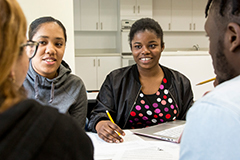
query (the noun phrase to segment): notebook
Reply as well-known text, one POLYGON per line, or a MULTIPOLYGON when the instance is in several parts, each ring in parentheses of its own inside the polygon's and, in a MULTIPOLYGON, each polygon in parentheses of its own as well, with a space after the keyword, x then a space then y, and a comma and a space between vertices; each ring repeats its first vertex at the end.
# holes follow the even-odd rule
POLYGON ((178 143, 180 141, 178 141, 184 129, 185 123, 187 121, 179 120, 175 120, 177 121, 173 121, 167 122, 152 126, 140 129, 137 129, 132 132, 135 134, 145 136, 162 140, 178 143))

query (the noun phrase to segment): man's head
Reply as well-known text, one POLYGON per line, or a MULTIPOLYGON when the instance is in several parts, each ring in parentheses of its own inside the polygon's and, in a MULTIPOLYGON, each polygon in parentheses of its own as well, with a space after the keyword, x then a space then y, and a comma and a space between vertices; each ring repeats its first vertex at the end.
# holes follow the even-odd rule
POLYGON ((218 84, 228 80, 240 75, 240 17, 240 4, 239 0, 209 0, 206 9, 206 14, 207 20, 205 24, 205 29, 210 42, 209 51, 213 61, 213 64, 217 78, 218 84))

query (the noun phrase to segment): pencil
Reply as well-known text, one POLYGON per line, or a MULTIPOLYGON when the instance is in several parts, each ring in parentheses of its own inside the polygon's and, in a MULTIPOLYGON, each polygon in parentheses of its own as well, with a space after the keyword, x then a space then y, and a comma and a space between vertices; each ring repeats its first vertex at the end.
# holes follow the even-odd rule
MULTIPOLYGON (((107 109, 106 112, 111 122, 115 124, 115 123, 112 118, 109 112, 108 111, 107 109)), ((116 131, 119 136, 122 135, 120 133, 116 131)))
POLYGON ((195 85, 201 85, 215 80, 217 78, 212 78, 207 80, 206 80, 195 85))

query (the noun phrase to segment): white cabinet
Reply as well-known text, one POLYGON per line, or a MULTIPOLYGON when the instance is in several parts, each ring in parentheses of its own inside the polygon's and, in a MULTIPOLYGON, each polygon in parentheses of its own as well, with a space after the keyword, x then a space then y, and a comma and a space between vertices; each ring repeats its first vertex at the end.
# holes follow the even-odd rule
POLYGON ((204 31, 205 16, 205 12, 204 12, 206 4, 207 4, 207 0, 180 0, 182 1, 176 0, 172 0, 172 19, 171 30, 176 31, 204 31))
POLYGON ((109 73, 113 70, 121 67, 121 57, 119 56, 108 56, 104 57, 75 57, 75 62, 76 68, 75 66, 76 74, 83 80, 87 90, 99 90, 107 75, 109 73))
POLYGON ((180 0, 182 1, 176 0, 172 0, 172 12, 171 26, 171 30, 176 31, 187 31, 192 30, 192 19, 191 21, 192 17, 192 0, 180 0))
POLYGON ((144 17, 152 17, 152 0, 120 0, 120 15, 121 19, 138 19, 144 17))
POLYGON ((164 31, 172 30, 171 29, 171 0, 153 0, 153 18, 159 23, 163 30, 164 31))
POLYGON ((118 22, 117 18, 118 14, 117 0, 74 0, 74 13, 75 19, 74 17, 75 25, 75 30, 94 31, 117 31, 117 26, 118 22))
POLYGON ((176 0, 153 0, 153 18, 158 21, 164 31, 204 31, 205 16, 204 11, 206 3, 207 5, 207 0, 180 0, 182 1, 176 0))
POLYGON ((193 0, 192 3, 192 16, 193 30, 198 31, 204 31, 204 27, 206 19, 205 16, 205 9, 207 2, 207 0, 193 0))

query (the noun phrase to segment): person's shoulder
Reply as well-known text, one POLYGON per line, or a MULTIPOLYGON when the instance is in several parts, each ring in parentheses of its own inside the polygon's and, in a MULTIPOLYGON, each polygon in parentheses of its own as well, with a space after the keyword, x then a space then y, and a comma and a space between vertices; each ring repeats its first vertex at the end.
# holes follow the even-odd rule
POLYGON ((15 108, 19 110, 33 109, 37 110, 35 109, 42 109, 42 107, 48 107, 41 104, 37 101, 33 99, 26 99, 24 100, 23 100, 13 106, 15 108))
POLYGON ((114 76, 112 77, 119 76, 124 76, 130 72, 132 71, 135 66, 136 65, 130 65, 132 66, 127 66, 115 69, 116 70, 111 71, 108 75, 109 76, 114 76))
POLYGON ((173 77, 175 79, 180 79, 190 81, 184 74, 174 69, 169 68, 165 66, 162 66, 161 64, 162 69, 166 72, 170 73, 173 77))
MULTIPOLYGON (((42 111, 38 113, 41 113, 43 117, 46 116, 55 117, 54 127, 54 129, 56 132, 65 134, 70 133, 73 135, 80 135, 84 137, 86 137, 85 131, 82 130, 74 119, 70 116, 65 114, 59 113, 57 109, 49 106, 43 105, 36 101, 34 100, 28 99, 19 103, 18 105, 25 106, 27 107, 25 108, 31 108, 31 110, 40 110, 42 111)), ((18 108, 20 108, 19 106, 18 108)))
POLYGON ((115 69, 110 72, 110 74, 115 74, 124 72, 124 71, 129 69, 130 68, 132 67, 130 66, 125 66, 127 67, 123 67, 115 69))
POLYGON ((56 147, 53 152, 59 150, 59 148, 67 148, 67 149, 63 154, 67 155, 67 154, 71 155, 72 159, 92 159, 93 155, 93 146, 91 140, 87 135, 84 130, 80 127, 76 120, 74 119, 69 115, 63 114, 58 112, 58 110, 52 107, 42 105, 34 100, 26 100, 21 103, 30 106, 35 110, 37 110, 41 109, 40 112, 37 112, 39 117, 38 119, 44 120, 48 124, 40 124, 43 126, 50 126, 50 131, 48 135, 48 142, 46 142, 46 146, 53 146, 53 144, 60 144, 54 147, 56 147), (78 152, 75 151, 78 150, 78 152))
POLYGON ((76 120, 69 116, 68 115, 60 114, 57 119, 55 123, 54 128, 52 133, 56 136, 59 136, 59 140, 63 142, 61 143, 67 143, 64 145, 68 145, 73 147, 74 148, 73 151, 77 150, 78 149, 83 149, 85 147, 86 150, 93 150, 93 146, 91 140, 83 129, 79 127, 79 125, 76 120), (66 137, 64 139, 60 138, 62 137, 66 137))
POLYGON ((57 114, 59 114, 57 120, 55 124, 55 127, 59 130, 61 130, 61 132, 73 132, 75 135, 75 133, 78 134, 82 134, 85 132, 80 128, 79 127, 79 126, 75 120, 71 117, 68 115, 63 114, 59 113, 57 114), (80 133, 77 133, 78 132, 80 133))
POLYGON ((200 114, 198 113, 203 113, 209 117, 217 116, 221 115, 223 116, 229 114, 233 116, 231 117, 240 117, 240 106, 239 108, 240 99, 236 96, 240 94, 240 93, 235 93, 232 91, 226 91, 224 86, 220 86, 215 88, 214 89, 205 95, 201 98, 196 101, 190 109, 188 113, 192 118, 197 117, 195 116, 200 114))
POLYGON ((217 106, 222 108, 227 111, 233 110, 231 111, 237 113, 238 113, 240 117, 240 108, 239 106, 240 100, 238 97, 238 96, 240 93, 239 85, 240 83, 240 78, 238 82, 234 79, 225 82, 217 86, 203 97, 196 102, 196 104, 200 105, 205 104, 212 104, 213 106, 217 106))
POLYGON ((85 133, 79 126, 75 120, 70 116, 65 114, 59 113, 57 109, 49 106, 43 105, 36 101, 31 99, 27 99, 18 104, 20 105, 30 107, 36 110, 37 109, 41 109, 41 114, 48 116, 55 117, 55 123, 54 125, 55 129, 59 130, 59 131, 68 133, 69 131, 73 132, 77 134, 82 134, 84 137, 85 133))
POLYGON ((67 81, 73 83, 83 83, 83 80, 81 79, 82 78, 74 74, 69 74, 67 78, 67 81))

